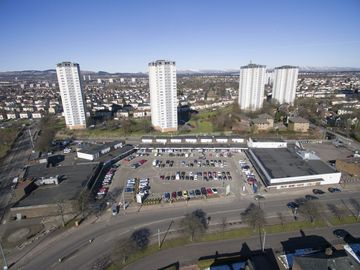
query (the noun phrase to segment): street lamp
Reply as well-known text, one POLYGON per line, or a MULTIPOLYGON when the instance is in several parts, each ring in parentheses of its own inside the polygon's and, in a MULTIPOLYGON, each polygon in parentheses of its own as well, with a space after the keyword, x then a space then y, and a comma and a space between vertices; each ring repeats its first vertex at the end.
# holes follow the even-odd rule
POLYGON ((3 249, 1 242, 0 243, 0 247, 3 259, 3 269, 6 270, 8 269, 8 267, 7 263, 3 249))

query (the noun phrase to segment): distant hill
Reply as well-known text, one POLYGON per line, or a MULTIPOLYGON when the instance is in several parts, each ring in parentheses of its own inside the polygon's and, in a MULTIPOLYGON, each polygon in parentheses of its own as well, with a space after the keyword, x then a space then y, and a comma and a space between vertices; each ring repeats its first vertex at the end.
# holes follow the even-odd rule
MULTIPOLYGON (((17 77, 20 79, 30 80, 33 79, 45 79, 56 80, 56 69, 49 69, 47 70, 32 70, 14 71, 0 72, 0 79, 9 79, 17 77)), ((184 70, 179 69, 176 74, 183 75, 209 75, 224 74, 235 75, 239 73, 239 69, 222 69, 216 70, 210 69, 192 70, 188 69, 184 70)), ((348 67, 328 67, 300 66, 300 72, 360 72, 360 68, 348 67)), ((142 77, 147 76, 147 73, 137 72, 139 73, 119 73, 121 72, 113 73, 102 71, 95 72, 93 71, 81 71, 81 74, 86 75, 90 75, 95 76, 94 79, 98 76, 99 78, 106 77, 116 76, 117 77, 142 77)), ((269 67, 269 71, 273 69, 269 67)))

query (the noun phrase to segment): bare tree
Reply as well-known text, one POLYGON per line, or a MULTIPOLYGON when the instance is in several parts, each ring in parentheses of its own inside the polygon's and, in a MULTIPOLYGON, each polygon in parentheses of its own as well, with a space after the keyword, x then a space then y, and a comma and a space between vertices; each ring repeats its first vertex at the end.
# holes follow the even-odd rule
POLYGON ((265 215, 262 209, 258 206, 252 203, 248 206, 248 207, 241 215, 242 220, 254 229, 258 227, 260 228, 261 227, 266 223, 265 215))
POLYGON ((65 209, 65 205, 63 201, 57 201, 56 203, 57 207, 57 211, 58 213, 61 217, 62 222, 62 226, 65 227, 65 220, 64 215, 65 209))
POLYGON ((221 222, 221 226, 223 234, 228 224, 227 223, 227 218, 225 215, 223 218, 222 216, 221 222))
POLYGON ((79 205, 77 205, 82 217, 83 220, 84 218, 86 213, 90 207, 90 205, 92 197, 91 193, 86 187, 86 189, 82 191, 78 198, 77 203, 79 205))
POLYGON ((198 209, 189 214, 187 214, 181 221, 181 225, 184 229, 184 232, 188 234, 190 237, 191 241, 192 241, 198 236, 205 232, 207 228, 207 224, 208 218, 207 220, 207 215, 203 210, 199 209, 198 209))
POLYGON ((312 223, 314 223, 315 219, 317 219, 320 215, 320 205, 318 201, 314 201, 308 200, 309 201, 304 201, 303 203, 299 205, 298 212, 302 215, 308 220, 312 223))
POLYGON ((331 213, 340 220, 344 217, 345 213, 345 209, 342 208, 334 204, 327 204, 327 206, 331 213))
POLYGON ((354 208, 356 215, 357 222, 359 220, 360 216, 360 205, 358 201, 356 199, 352 198, 349 201, 353 208, 354 208))
POLYGON ((281 213, 283 212, 278 212, 277 215, 280 221, 280 224, 283 225, 285 221, 285 218, 283 214, 281 213))

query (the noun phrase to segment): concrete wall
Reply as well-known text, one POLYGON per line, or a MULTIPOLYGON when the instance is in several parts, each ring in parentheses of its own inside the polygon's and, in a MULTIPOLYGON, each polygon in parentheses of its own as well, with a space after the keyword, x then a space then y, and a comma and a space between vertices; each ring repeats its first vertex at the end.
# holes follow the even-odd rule
POLYGON ((322 185, 333 184, 337 184, 340 182, 341 176, 341 172, 336 172, 332 173, 326 174, 310 175, 293 177, 291 177, 271 179, 270 182, 271 185, 285 183, 289 182, 304 181, 315 181, 318 179, 322 179, 324 180, 319 183, 322 185))

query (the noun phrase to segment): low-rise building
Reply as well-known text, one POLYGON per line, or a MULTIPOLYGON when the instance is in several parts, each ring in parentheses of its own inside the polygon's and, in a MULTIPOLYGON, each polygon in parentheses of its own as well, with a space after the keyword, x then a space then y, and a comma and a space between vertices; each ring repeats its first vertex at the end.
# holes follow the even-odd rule
POLYGON ((303 118, 299 117, 290 117, 289 120, 288 125, 288 129, 295 132, 308 132, 309 128, 309 121, 303 118))

